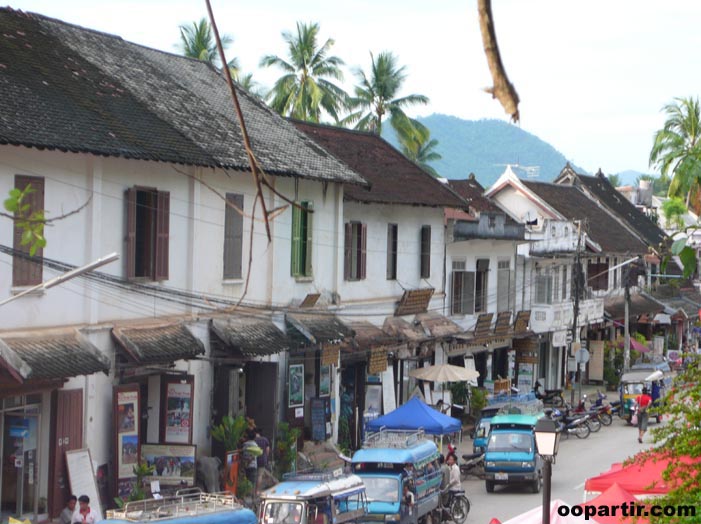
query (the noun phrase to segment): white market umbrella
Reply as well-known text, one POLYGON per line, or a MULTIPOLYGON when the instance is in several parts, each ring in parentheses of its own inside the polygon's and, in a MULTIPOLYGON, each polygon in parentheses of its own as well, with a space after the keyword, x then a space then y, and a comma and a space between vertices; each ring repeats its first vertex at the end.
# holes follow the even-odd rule
POLYGON ((412 370, 409 374, 412 377, 421 380, 432 382, 457 382, 470 381, 479 377, 479 373, 475 370, 471 370, 464 367, 447 364, 440 364, 412 370))

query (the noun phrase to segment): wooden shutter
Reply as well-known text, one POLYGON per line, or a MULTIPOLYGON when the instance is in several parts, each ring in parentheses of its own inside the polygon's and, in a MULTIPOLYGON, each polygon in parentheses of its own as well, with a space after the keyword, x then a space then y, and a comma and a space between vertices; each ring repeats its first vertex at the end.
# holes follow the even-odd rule
POLYGON ((126 278, 131 279, 135 277, 136 271, 136 223, 137 201, 137 190, 134 188, 130 188, 125 191, 126 215, 126 225, 125 248, 126 253, 125 264, 126 278))
POLYGON ((451 288, 452 292, 451 309, 451 315, 463 314, 462 306, 463 298, 463 281, 465 272, 461 271, 453 271, 451 275, 451 288))
POLYGON ((430 248, 431 244, 431 227, 427 225, 421 227, 421 245, 420 268, 421 278, 430 278, 430 256, 431 252, 430 248))
POLYGON ((358 260, 359 268, 359 277, 361 280, 366 278, 366 263, 367 241, 367 224, 360 224, 360 229, 359 233, 360 237, 360 245, 359 262, 358 260))
POLYGON ((397 224, 388 224, 387 237, 387 272, 386 276, 388 280, 395 280, 397 277, 397 258, 398 228, 397 224))
POLYGON ((292 221, 291 244, 291 272, 292 276, 299 276, 301 273, 302 263, 301 265, 302 248, 301 238, 302 222, 302 212, 297 206, 292 206, 292 221))
POLYGON ((476 277, 476 273, 471 271, 465 271, 463 278, 463 291, 462 289, 463 301, 462 308, 463 314, 473 315, 475 312, 475 307, 476 277))
POLYGON ((345 232, 344 243, 344 280, 351 280, 352 258, 352 223, 346 223, 344 228, 345 232))
MULTIPOLYGON (((38 261, 33 261, 23 257, 13 257, 13 286, 29 286, 41 284, 43 275, 43 264, 39 262, 43 256, 43 249, 38 247, 34 256, 38 261)), ((31 191, 25 198, 24 203, 29 205, 29 210, 25 216, 30 216, 33 212, 44 210, 44 178, 31 176, 19 175, 15 175, 15 188, 24 191, 28 185, 31 185, 31 191)), ((23 229, 15 226, 13 233, 13 249, 29 255, 31 244, 21 245, 23 229)))
POLYGON ((306 233, 303 265, 302 267, 304 271, 304 276, 312 276, 312 249, 313 227, 313 212, 313 202, 305 202, 304 206, 306 210, 304 213, 304 221, 306 228, 306 233))
POLYGON ((156 232, 155 263, 154 280, 167 280, 169 276, 169 192, 159 191, 157 193, 156 220, 156 232))
POLYGON ((243 207, 244 198, 242 194, 227 193, 226 198, 227 203, 225 211, 224 250, 223 279, 232 279, 241 278, 242 274, 242 266, 243 222, 243 215, 231 206, 235 206, 242 211, 243 207))

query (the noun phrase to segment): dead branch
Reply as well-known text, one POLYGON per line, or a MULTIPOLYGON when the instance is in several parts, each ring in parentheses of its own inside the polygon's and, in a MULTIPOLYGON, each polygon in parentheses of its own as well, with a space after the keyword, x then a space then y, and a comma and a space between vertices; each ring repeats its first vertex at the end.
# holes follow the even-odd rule
POLYGON ((497 98, 503 107, 507 114, 509 114, 514 122, 519 122, 519 98, 514 86, 509 81, 504 67, 501 58, 494 27, 494 23, 491 6, 491 0, 478 0, 479 23, 486 57, 493 81, 493 87, 484 90, 491 94, 493 98, 497 98))
POLYGON ((261 176, 258 170, 258 165, 253 153, 243 115, 238 99, 234 85, 225 55, 211 5, 210 0, 206 0, 206 3, 212 29, 217 45, 225 76, 239 121, 245 148, 247 153, 251 170, 257 189, 256 199, 260 201, 265 221, 268 242, 272 242, 272 238, 265 200, 262 189, 261 176))
POLYGON ((86 202, 79 207, 69 212, 53 218, 37 218, 33 219, 28 217, 16 216, 4 212, 0 212, 0 216, 14 221, 20 221, 32 224, 42 223, 46 226, 51 226, 53 223, 67 218, 78 213, 88 206, 94 196, 91 193, 86 202))

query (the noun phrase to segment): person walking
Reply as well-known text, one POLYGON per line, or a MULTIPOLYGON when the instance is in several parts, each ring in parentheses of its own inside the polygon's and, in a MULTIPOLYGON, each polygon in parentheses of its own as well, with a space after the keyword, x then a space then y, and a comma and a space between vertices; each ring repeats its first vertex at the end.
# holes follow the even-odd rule
POLYGON ((642 443, 645 432, 647 431, 649 419, 649 408, 652 402, 652 398, 648 393, 648 389, 643 386, 642 392, 635 400, 637 408, 638 426, 639 433, 638 442, 642 443))
POLYGON ((242 459, 245 470, 246 476, 253 486, 254 493, 255 493, 257 474, 257 459, 262 453, 262 451, 255 440, 256 434, 253 429, 248 429, 246 432, 246 440, 242 446, 242 459))
POLYGON ((257 477, 256 490, 259 490, 263 479, 262 478, 268 468, 270 449, 270 442, 266 437, 262 435, 259 428, 255 427, 254 429, 255 435, 255 440, 258 446, 262 451, 261 455, 257 457, 257 477))

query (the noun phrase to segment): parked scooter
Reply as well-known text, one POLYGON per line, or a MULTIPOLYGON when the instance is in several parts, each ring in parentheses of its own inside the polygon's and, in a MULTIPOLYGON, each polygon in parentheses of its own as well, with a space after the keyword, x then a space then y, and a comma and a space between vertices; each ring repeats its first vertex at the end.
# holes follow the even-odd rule
MULTIPOLYGON (((612 422, 611 406, 602 403, 598 404, 592 404, 587 408, 586 403, 587 399, 587 395, 583 395, 582 399, 576 408, 572 409, 570 413, 577 414, 589 414, 598 421, 594 424, 599 427, 591 427, 591 431, 595 432, 599 430, 601 425, 609 426, 612 422)), ((601 402, 601 399, 596 402, 601 402)))
POLYGON ((550 418, 557 422, 560 430, 564 435, 574 434, 577 438, 584 439, 588 437, 591 431, 591 430, 587 423, 587 416, 571 417, 567 417, 563 412, 556 408, 553 408, 550 413, 550 418))
POLYGON ((459 465, 461 475, 463 479, 470 475, 480 478, 484 478, 484 453, 475 453, 471 454, 462 454, 463 463, 459 465))
POLYGON ((537 380, 534 385, 533 392, 537 399, 541 400, 545 404, 550 404, 556 406, 560 406, 564 405, 564 398, 562 394, 564 390, 560 389, 544 390, 544 394, 539 391, 542 386, 537 380))

